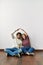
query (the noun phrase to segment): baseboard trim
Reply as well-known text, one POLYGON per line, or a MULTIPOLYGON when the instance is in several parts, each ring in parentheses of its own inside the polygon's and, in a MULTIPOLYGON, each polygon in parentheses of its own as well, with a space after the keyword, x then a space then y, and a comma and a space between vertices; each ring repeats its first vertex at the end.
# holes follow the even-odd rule
POLYGON ((36 52, 43 52, 43 49, 35 49, 36 52))
MULTIPOLYGON (((43 51, 43 49, 35 49, 35 51, 43 51)), ((4 49, 0 49, 0 51, 4 51, 4 49)))
POLYGON ((0 49, 0 51, 4 51, 4 49, 0 49))

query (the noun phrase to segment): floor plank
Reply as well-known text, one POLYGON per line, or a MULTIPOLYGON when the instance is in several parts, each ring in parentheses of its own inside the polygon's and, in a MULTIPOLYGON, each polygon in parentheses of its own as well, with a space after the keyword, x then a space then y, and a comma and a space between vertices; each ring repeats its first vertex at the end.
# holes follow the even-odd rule
POLYGON ((36 54, 33 56, 29 56, 25 55, 24 57, 24 54, 21 58, 15 57, 9 57, 11 56, 7 57, 3 51, 0 51, 0 65, 43 65, 43 51, 41 52, 39 51, 34 53, 36 54))

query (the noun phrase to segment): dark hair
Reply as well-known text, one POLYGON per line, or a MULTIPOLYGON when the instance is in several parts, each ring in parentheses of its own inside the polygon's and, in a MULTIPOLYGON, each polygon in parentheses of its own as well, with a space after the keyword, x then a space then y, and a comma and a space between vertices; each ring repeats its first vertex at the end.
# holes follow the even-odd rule
POLYGON ((19 32, 15 35, 19 35, 18 34, 21 36, 23 35, 19 32))

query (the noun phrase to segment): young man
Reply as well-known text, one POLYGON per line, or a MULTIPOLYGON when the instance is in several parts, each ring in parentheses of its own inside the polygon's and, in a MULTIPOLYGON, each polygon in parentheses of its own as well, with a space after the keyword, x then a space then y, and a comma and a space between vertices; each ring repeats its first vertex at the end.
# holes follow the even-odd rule
POLYGON ((21 36, 22 36, 20 32, 17 33, 15 38, 14 33, 19 30, 18 28, 16 31, 15 31, 11 34, 13 39, 15 39, 17 44, 17 47, 9 48, 7 48, 4 50, 7 54, 12 56, 17 55, 20 57, 20 54, 19 53, 23 52, 21 51, 23 50, 19 49, 22 45, 22 43, 21 36))

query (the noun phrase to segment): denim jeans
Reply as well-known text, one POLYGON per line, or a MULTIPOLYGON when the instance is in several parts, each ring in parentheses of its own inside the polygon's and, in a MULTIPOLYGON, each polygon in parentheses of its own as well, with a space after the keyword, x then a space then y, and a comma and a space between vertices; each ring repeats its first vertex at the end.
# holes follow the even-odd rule
POLYGON ((4 51, 8 54, 12 56, 16 55, 22 52, 22 50, 17 48, 6 48, 4 51))
POLYGON ((30 53, 34 52, 36 50, 34 48, 26 46, 27 47, 23 47, 21 48, 23 53, 29 52, 30 53))

